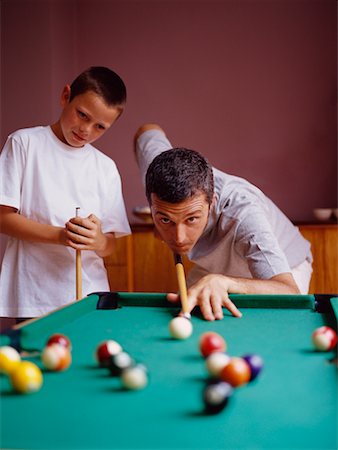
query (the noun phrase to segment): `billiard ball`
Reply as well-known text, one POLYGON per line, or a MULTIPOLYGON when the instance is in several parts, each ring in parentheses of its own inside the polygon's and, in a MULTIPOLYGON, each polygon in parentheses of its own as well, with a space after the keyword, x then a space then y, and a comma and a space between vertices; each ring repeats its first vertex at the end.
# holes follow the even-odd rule
POLYGON ((16 367, 10 374, 10 380, 14 390, 20 393, 30 393, 38 391, 41 387, 43 383, 43 378, 42 373, 39 367, 35 364, 29 361, 21 361, 16 367))
POLYGON ((237 357, 232 357, 230 361, 221 371, 219 376, 223 381, 227 382, 233 386, 233 387, 237 387, 245 384, 249 382, 251 374, 249 365, 243 358, 237 357))
POLYGON ((71 351, 66 347, 62 345, 58 344, 50 344, 44 348, 41 354, 41 360, 44 367, 50 370, 55 371, 62 371, 67 369, 71 364, 72 360, 71 351))
POLYGON ((227 346, 226 342, 222 336, 217 333, 213 332, 206 332, 201 335, 199 342, 199 346, 201 354, 206 358, 208 356, 212 353, 217 351, 218 352, 224 352, 227 350, 227 346))
POLYGON ((123 385, 126 389, 133 390, 139 390, 145 388, 148 382, 147 370, 144 365, 140 364, 136 364, 135 366, 128 367, 122 371, 121 376, 121 381, 123 385))
POLYGON ((122 371, 136 364, 134 360, 127 352, 123 351, 111 356, 110 358, 108 367, 112 376, 120 376, 122 373, 122 371))
POLYGON ((243 358, 248 364, 250 368, 250 373, 251 373, 250 377, 250 381, 252 381, 258 376, 262 369, 264 365, 263 359, 259 355, 255 354, 248 354, 243 356, 243 358))
POLYGON ((59 333, 55 333, 48 338, 46 345, 47 346, 54 344, 59 344, 64 346, 71 350, 71 342, 69 338, 63 334, 59 333))
POLYGON ((16 349, 10 346, 4 346, 0 347, 0 372, 9 375, 17 366, 20 363, 21 359, 20 355, 16 349))
POLYGON ((207 371, 208 371, 209 375, 213 376, 218 377, 222 369, 229 363, 231 358, 230 357, 227 353, 223 352, 213 352, 205 359, 205 363, 207 371))
POLYGON ((122 348, 120 344, 114 340, 106 340, 98 345, 95 352, 95 357, 97 361, 101 367, 108 367, 109 365, 110 360, 111 356, 115 355, 121 352, 122 348))
POLYGON ((182 340, 186 339, 191 336, 191 335, 193 331, 193 327, 191 322, 188 318, 179 316, 172 319, 169 324, 169 329, 170 333, 173 338, 182 340))
POLYGON ((327 326, 322 326, 314 330, 312 334, 312 342, 316 350, 321 351, 327 351, 332 350, 336 346, 337 342, 337 335, 336 331, 331 328, 327 326))
POLYGON ((212 380, 203 388, 203 400, 206 413, 211 414, 216 414, 224 409, 233 393, 233 387, 228 383, 223 381, 217 380, 212 380))

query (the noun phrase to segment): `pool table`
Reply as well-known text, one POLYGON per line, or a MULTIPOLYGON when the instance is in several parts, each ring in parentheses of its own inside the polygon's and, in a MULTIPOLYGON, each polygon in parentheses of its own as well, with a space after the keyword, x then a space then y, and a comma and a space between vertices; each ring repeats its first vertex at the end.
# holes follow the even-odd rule
POLYGON ((312 330, 324 324, 337 328, 338 298, 311 295, 275 296, 232 295, 232 299, 243 312, 243 318, 234 318, 226 310, 224 320, 212 322, 204 321, 197 310, 192 316, 193 334, 186 340, 174 340, 169 336, 168 323, 178 312, 179 308, 167 302, 165 294, 122 293, 95 293, 37 320, 9 330, 0 337, 0 345, 12 345, 26 353, 25 357, 41 366, 39 354, 49 336, 55 332, 65 333, 72 342, 73 363, 65 372, 49 372, 43 369, 44 382, 40 391, 24 395, 14 393, 6 376, 1 374, 1 412, 0 447, 8 449, 162 449, 337 449, 337 376, 336 351, 320 352, 314 350, 311 341, 312 330), (235 389, 226 408, 217 415, 209 415, 203 410, 202 391, 208 377, 204 360, 198 350, 199 336, 206 331, 215 331, 225 338, 230 356, 241 356, 247 353, 258 353, 264 360, 264 367, 259 377, 252 382, 235 389), (137 360, 146 365, 149 371, 149 383, 143 390, 129 391, 123 388, 119 378, 113 378, 107 369, 99 368, 94 356, 97 345, 105 339, 114 339, 137 360))

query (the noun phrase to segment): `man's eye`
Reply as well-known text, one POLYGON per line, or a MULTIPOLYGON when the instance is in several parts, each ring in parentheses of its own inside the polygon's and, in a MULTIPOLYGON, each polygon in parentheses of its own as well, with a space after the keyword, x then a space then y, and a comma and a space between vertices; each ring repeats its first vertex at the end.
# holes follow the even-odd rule
POLYGON ((166 218, 162 218, 160 219, 161 223, 166 224, 170 223, 170 219, 166 218))

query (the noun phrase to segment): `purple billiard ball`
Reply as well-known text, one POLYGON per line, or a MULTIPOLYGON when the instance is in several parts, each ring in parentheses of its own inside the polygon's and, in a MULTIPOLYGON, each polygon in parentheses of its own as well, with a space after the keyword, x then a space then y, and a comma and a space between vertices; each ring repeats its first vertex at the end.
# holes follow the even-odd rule
POLYGON ((251 376, 250 377, 250 381, 252 381, 258 376, 262 369, 264 365, 264 363, 262 357, 256 354, 248 354, 243 356, 243 359, 247 362, 250 367, 251 376))

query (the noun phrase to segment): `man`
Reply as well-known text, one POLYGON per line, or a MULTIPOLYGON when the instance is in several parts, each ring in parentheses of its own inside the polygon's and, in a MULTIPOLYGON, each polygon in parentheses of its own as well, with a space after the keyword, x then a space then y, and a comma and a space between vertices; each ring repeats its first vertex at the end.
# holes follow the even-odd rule
MULTIPOLYGON (((189 310, 199 305, 205 320, 223 319, 222 307, 227 308, 235 317, 241 317, 241 313, 228 297, 228 293, 257 294, 292 294, 307 293, 312 271, 312 258, 309 242, 304 239, 297 228, 289 220, 258 188, 241 178, 229 175, 211 167, 205 158, 197 152, 184 148, 173 148, 161 127, 155 124, 145 124, 139 128, 135 136, 135 153, 146 188, 146 193, 156 230, 162 239, 174 253, 185 254, 195 265, 187 277, 189 310)), ((168 294, 168 300, 178 301, 178 294, 168 294)))

